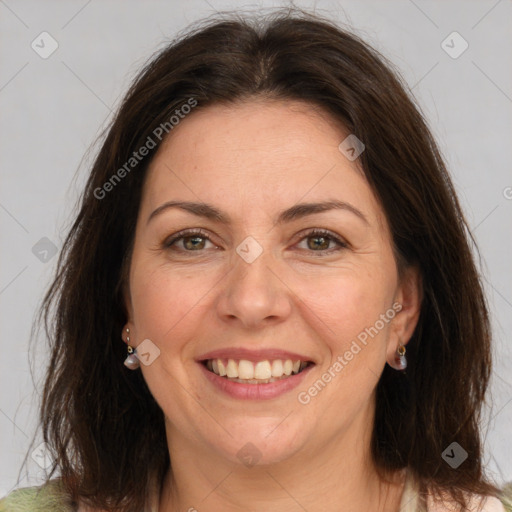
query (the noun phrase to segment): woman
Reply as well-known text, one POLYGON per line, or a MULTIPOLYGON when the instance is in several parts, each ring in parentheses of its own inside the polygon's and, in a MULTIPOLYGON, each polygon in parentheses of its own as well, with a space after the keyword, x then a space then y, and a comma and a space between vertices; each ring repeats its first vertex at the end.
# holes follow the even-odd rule
POLYGON ((0 510, 237 511, 397 511, 468 510, 503 511, 511 502, 483 473, 478 421, 491 370, 489 321, 486 304, 466 234, 467 227, 448 174, 425 122, 387 62, 361 40, 322 19, 299 12, 257 20, 234 18, 207 23, 169 46, 147 65, 132 86, 110 128, 89 177, 78 214, 59 261, 59 272, 43 304, 47 320, 56 306, 51 330, 52 353, 41 408, 43 433, 62 478, 51 478, 42 488, 17 491, 3 501, 0 510))

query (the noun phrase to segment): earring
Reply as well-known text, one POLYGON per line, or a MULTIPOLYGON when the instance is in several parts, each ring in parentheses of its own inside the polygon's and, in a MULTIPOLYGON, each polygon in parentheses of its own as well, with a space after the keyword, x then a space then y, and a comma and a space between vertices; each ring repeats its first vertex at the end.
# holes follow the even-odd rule
POLYGON ((127 349, 128 355, 124 361, 124 365, 131 370, 135 370, 140 367, 140 363, 137 356, 136 349, 135 349, 129 345, 130 340, 129 333, 129 328, 126 328, 127 335, 126 342, 128 345, 127 349))
POLYGON ((405 355, 406 351, 406 347, 402 344, 400 344, 397 349, 394 358, 394 364, 395 362, 394 368, 397 370, 402 371, 406 369, 407 367, 407 360, 405 355))

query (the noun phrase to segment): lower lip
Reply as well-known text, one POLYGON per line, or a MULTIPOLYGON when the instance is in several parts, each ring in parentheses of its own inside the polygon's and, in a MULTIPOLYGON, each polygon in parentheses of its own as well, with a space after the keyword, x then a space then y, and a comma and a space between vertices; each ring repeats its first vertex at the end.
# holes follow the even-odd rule
POLYGON ((309 366, 299 373, 280 380, 269 383, 259 384, 245 384, 231 381, 212 372, 207 369, 204 364, 199 363, 207 379, 221 391, 233 398, 248 400, 262 400, 275 398, 293 389, 299 385, 314 365, 309 366))

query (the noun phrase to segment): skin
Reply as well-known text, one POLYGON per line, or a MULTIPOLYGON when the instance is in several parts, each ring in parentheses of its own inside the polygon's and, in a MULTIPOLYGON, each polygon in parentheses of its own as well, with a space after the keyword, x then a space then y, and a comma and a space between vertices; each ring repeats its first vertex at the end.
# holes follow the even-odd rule
POLYGON ((193 112, 176 126, 151 163, 145 183, 137 224, 126 299, 131 346, 149 338, 160 350, 160 356, 140 370, 165 415, 168 445, 173 471, 165 479, 160 498, 160 512, 177 510, 236 511, 398 511, 403 485, 402 475, 397 474, 389 484, 380 480, 370 458, 370 444, 375 405, 375 389, 386 362, 391 364, 398 345, 407 343, 417 322, 420 305, 421 286, 416 268, 408 268, 399 277, 385 215, 356 162, 349 161, 337 148, 348 133, 328 115, 306 103, 254 100, 229 106, 217 105, 193 112), (211 350, 231 347, 278 348, 304 354, 317 364, 299 387, 271 400, 239 400, 222 394, 206 380, 195 358, 211 350), (403 307, 307 406, 298 402, 297 393, 306 390, 349 349, 354 339, 397 302, 403 307), (329 200, 347 201, 364 215, 366 222, 349 210, 328 210, 278 225, 274 223, 278 213, 300 202, 318 202, 329 200), (171 207, 147 221, 154 209, 170 200, 206 202, 232 217, 231 226, 171 207), (236 253, 236 248, 248 235, 257 240, 264 252, 250 264, 236 253), (245 467, 236 454, 248 441, 257 447, 262 457, 254 467, 245 467), (170 236, 186 228, 201 228, 209 236, 192 243, 194 236, 163 247, 170 236), (329 230, 347 244, 340 248, 332 238, 326 242, 304 232, 312 228, 329 230))

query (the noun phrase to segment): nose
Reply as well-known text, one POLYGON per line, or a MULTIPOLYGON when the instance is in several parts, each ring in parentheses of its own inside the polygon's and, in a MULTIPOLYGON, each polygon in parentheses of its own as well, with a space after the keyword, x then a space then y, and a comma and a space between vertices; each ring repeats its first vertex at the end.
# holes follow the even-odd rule
POLYGON ((226 277, 227 280, 218 301, 218 313, 224 322, 229 322, 251 330, 282 322, 290 315, 292 303, 289 289, 280 277, 270 252, 264 252, 250 264, 245 261, 237 255, 235 257, 234 266, 226 277))

